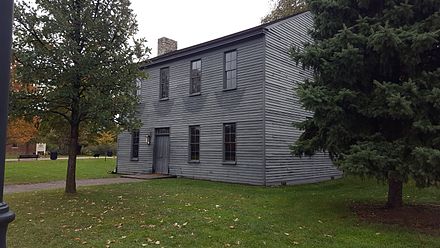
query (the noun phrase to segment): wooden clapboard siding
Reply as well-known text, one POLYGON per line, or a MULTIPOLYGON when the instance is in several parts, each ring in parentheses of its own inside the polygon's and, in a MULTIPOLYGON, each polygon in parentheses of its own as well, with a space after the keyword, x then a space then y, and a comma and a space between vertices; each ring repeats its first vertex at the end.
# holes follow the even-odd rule
POLYGON ((262 36, 257 36, 252 39, 214 49, 201 53, 147 68, 149 76, 148 80, 142 82, 142 97, 141 118, 143 125, 140 131, 140 148, 139 161, 130 161, 130 149, 131 135, 125 132, 119 135, 118 146, 118 172, 124 173, 150 172, 152 167, 154 140, 150 146, 146 146, 145 135, 150 132, 154 137, 154 128, 165 127, 170 127, 170 174, 180 176, 203 179, 252 184, 262 184, 264 180, 263 147, 263 117, 264 45, 262 36), (236 165, 223 164, 222 143, 223 123, 235 122, 237 126, 237 161, 236 165), (223 63, 224 52, 237 49, 237 90, 223 91, 223 63), (200 163, 188 163, 188 138, 190 125, 201 125, 200 163), (195 96, 189 96, 190 61, 198 59, 202 59, 202 85, 201 95, 195 96), (164 67, 169 67, 170 73, 170 79, 169 100, 159 102, 159 70, 164 67))
POLYGON ((297 83, 312 77, 312 72, 304 70, 289 57, 289 48, 293 45, 301 47, 304 41, 312 41, 306 32, 312 25, 312 15, 306 12, 270 24, 266 24, 152 59, 152 63, 144 67, 150 77, 142 83, 142 103, 139 107, 140 117, 143 123, 140 133, 140 149, 138 161, 130 161, 131 136, 127 131, 118 136, 118 173, 139 173, 152 171, 154 140, 154 128, 170 127, 170 174, 193 178, 262 185, 269 185, 314 182, 341 176, 341 172, 334 167, 326 154, 321 153, 309 158, 298 158, 291 156, 289 146, 297 140, 302 132, 292 127, 292 122, 302 120, 312 114, 303 109, 293 89, 297 83), (236 151, 237 163, 233 165, 223 163, 223 123, 236 122, 237 147, 236 151), (223 91, 224 52, 237 49, 237 90, 223 91), (200 163, 188 163, 189 125, 200 125, 201 133, 200 142, 200 163), (202 85, 201 95, 189 96, 190 61, 202 59, 202 85), (169 67, 170 77, 169 100, 159 102, 159 70, 164 67, 169 67), (152 143, 149 147, 145 141, 146 134, 152 134, 152 143))
POLYGON ((266 185, 285 183, 297 183, 314 182, 340 176, 341 172, 334 167, 326 154, 320 153, 310 158, 301 158, 293 157, 290 153, 289 145, 293 144, 302 133, 291 125, 295 121, 301 121, 312 114, 303 109, 294 91, 296 83, 312 77, 312 72, 302 69, 301 65, 297 65, 289 56, 289 50, 291 46, 302 47, 303 43, 311 40, 307 32, 312 26, 312 17, 309 11, 267 27, 265 39, 266 46, 265 69, 265 149, 266 171, 266 185))

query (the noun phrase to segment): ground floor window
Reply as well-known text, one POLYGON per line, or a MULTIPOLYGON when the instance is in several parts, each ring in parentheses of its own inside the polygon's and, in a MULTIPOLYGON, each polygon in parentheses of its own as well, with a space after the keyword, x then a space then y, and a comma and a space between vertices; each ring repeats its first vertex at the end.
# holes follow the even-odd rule
POLYGON ((200 157, 200 126, 196 125, 198 126, 190 126, 189 129, 189 160, 192 161, 199 161, 200 157))
POLYGON ((235 162, 236 160, 236 124, 234 123, 227 123, 223 125, 223 160, 226 162, 235 162))
POLYGON ((139 157, 139 130, 133 130, 132 133, 131 155, 131 159, 133 160, 137 160, 139 157))

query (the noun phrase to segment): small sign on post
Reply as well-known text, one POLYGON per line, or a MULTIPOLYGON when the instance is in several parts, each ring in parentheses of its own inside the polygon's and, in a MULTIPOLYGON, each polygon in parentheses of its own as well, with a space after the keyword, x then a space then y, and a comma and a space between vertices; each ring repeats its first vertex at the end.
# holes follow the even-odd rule
POLYGON ((36 146, 36 154, 39 154, 46 155, 46 143, 37 143, 36 146))

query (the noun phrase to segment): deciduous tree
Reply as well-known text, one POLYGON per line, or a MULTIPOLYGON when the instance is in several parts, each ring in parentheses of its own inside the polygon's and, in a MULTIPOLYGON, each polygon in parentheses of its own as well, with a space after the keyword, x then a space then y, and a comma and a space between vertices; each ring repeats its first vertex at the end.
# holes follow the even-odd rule
POLYGON ((263 17, 261 21, 263 23, 267 23, 273 21, 275 21, 284 17, 292 15, 303 12, 308 10, 308 8, 305 0, 272 0, 272 2, 274 6, 270 13, 263 17))
POLYGON ((33 121, 27 121, 23 118, 12 118, 14 119, 9 119, 8 123, 7 136, 8 142, 6 143, 26 144, 28 143, 37 137, 38 133, 38 119, 36 118, 35 117, 33 121))
POLYGON ((116 135, 114 132, 110 131, 101 131, 103 132, 99 132, 96 141, 97 144, 100 145, 114 144, 116 141, 116 135))
POLYGON ((131 9, 129 0, 36 0, 34 5, 21 1, 15 7, 15 22, 14 33, 15 39, 13 45, 16 64, 16 80, 22 84, 34 85, 35 90, 31 91, 23 90, 12 93, 12 111, 21 114, 38 116, 46 121, 57 120, 53 116, 64 119, 65 131, 69 133, 69 154, 65 192, 70 193, 76 192, 75 174, 76 170, 76 157, 78 153, 80 125, 94 131, 109 127, 128 127, 138 124, 136 119, 137 97, 135 93, 135 80, 144 76, 138 69, 138 62, 145 61, 150 50, 143 45, 145 40, 135 38, 138 28, 136 17, 131 9))
POLYGON ((314 16, 313 44, 307 44, 303 50, 295 49, 292 56, 305 67, 314 69, 315 75, 313 79, 299 85, 297 92, 305 108, 314 112, 313 116, 296 125, 305 131, 292 148, 295 155, 310 155, 317 151, 328 151, 335 164, 345 172, 363 176, 373 177, 388 182, 389 187, 387 206, 398 207, 402 205, 402 184, 412 178, 418 186, 425 187, 439 184, 440 180, 440 9, 440 1, 425 1, 415 0, 401 1, 389 0, 385 1, 373 0, 358 1, 318 0, 306 1, 314 16))

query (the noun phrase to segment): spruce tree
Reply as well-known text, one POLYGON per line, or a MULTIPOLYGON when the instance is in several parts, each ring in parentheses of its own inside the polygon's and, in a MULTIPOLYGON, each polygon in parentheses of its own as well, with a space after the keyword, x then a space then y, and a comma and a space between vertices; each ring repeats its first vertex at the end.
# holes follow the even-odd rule
POLYGON ((387 206, 391 208, 402 206, 402 193, 403 183, 413 179, 421 188, 440 184, 440 0, 310 0, 306 2, 314 16, 314 27, 310 34, 315 42, 305 45, 304 49, 292 48, 292 57, 304 67, 314 69, 314 78, 299 85, 297 92, 304 107, 313 112, 314 116, 294 125, 305 131, 292 147, 293 153, 298 156, 311 155, 318 151, 327 151, 335 164, 347 174, 355 174, 389 182, 387 206))

